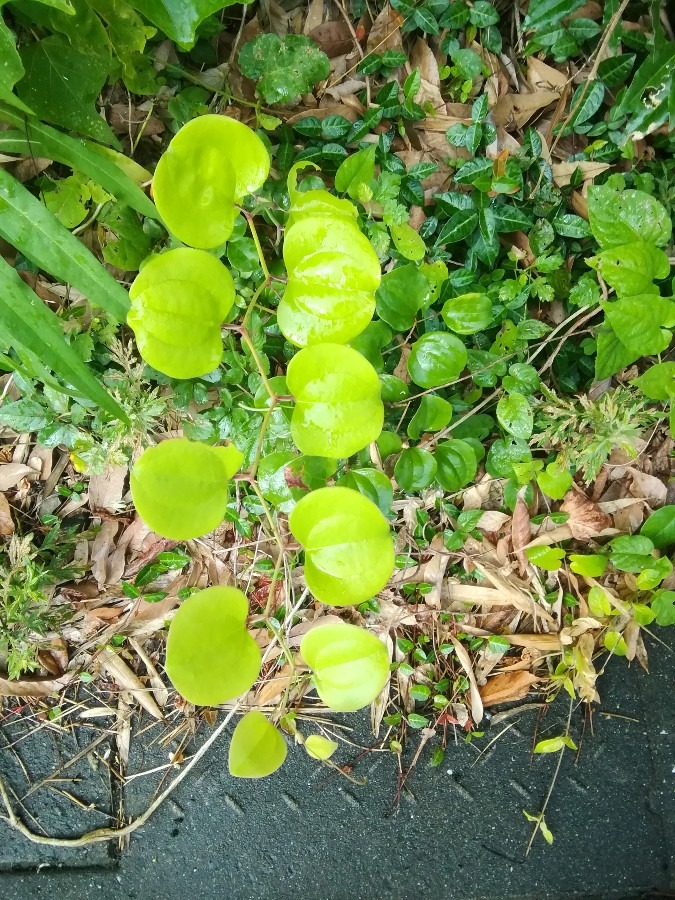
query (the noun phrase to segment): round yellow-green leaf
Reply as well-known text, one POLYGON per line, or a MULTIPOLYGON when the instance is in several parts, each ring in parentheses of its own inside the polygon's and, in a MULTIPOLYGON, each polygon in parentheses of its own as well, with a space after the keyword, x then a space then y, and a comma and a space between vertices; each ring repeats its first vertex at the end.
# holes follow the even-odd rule
POLYGON ((362 332, 370 322, 375 309, 375 292, 380 282, 380 262, 369 241, 360 231, 354 219, 325 214, 304 216, 287 230, 284 243, 284 258, 288 274, 288 283, 277 313, 279 327, 286 338, 297 346, 328 342, 346 343, 362 332))
POLYGON ((325 343, 304 348, 293 357, 287 368, 287 385, 296 402, 291 421, 291 433, 297 447, 303 454, 337 459, 349 457, 377 439, 382 429, 384 414, 379 377, 370 363, 357 351, 341 344, 325 343))
POLYGON ((199 377, 213 371, 221 362, 223 349, 221 333, 221 325, 234 303, 235 291, 231 274, 218 259, 205 251, 187 248, 177 248, 152 258, 143 268, 132 284, 129 294, 132 303, 127 322, 133 330, 141 356, 152 367, 173 378, 188 378, 199 377))
POLYGON ((492 303, 487 295, 478 293, 469 293, 447 300, 444 305, 441 314, 447 326, 453 331, 459 334, 473 334, 484 330, 489 326, 493 319, 492 303))
POLYGON ((309 756, 320 761, 324 761, 330 758, 338 747, 338 743, 318 734, 314 734, 307 737, 304 744, 305 749, 309 756))
POLYGON ((166 440, 144 452, 132 469, 130 483, 133 502, 143 521, 160 536, 175 540, 186 540, 199 537, 215 529, 222 521, 228 503, 228 481, 244 461, 242 455, 233 445, 214 447, 180 438, 166 440))
POLYGON ((243 716, 234 730, 229 748, 228 767, 231 776, 245 778, 259 778, 268 776, 280 768, 286 758, 287 748, 283 736, 262 713, 256 710, 251 710, 243 716))
POLYGON ((269 174, 270 158, 263 142, 250 128, 226 116, 205 115, 187 122, 174 137, 157 165, 153 181, 153 194, 158 211, 171 232, 185 244, 202 249, 211 249, 221 245, 231 236, 235 214, 234 204, 261 187, 269 174))
POLYGON ((375 504, 361 492, 345 487, 327 487, 311 492, 299 501, 289 516, 289 528, 305 551, 304 577, 308 587, 317 599, 331 606, 342 606, 361 603, 377 594, 387 584, 394 568, 394 550, 388 522, 375 504))
POLYGON ((257 644, 246 629, 246 620, 249 608, 247 599, 241 591, 231 587, 212 587, 190 596, 179 608, 170 625, 166 653, 166 671, 177 691, 192 704, 203 706, 218 705, 241 695, 250 689, 258 677, 261 665, 261 653, 257 644))
POLYGON ((423 259, 426 253, 426 246, 424 241, 420 236, 409 224, 404 222, 400 224, 390 224, 389 229, 397 251, 406 259, 413 261, 419 261, 423 259))
POLYGON ((322 701, 331 709, 342 712, 356 711, 370 704, 378 695, 384 686, 389 675, 389 657, 384 645, 376 636, 362 628, 347 624, 331 624, 316 626, 303 637, 300 648, 301 655, 313 673, 315 686, 322 701))

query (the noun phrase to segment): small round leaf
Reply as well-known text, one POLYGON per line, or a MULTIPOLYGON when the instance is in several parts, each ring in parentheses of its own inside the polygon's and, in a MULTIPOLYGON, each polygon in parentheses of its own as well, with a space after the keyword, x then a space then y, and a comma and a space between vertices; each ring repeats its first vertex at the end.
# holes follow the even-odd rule
POLYGON ((445 332, 433 332, 425 334, 414 343, 407 363, 408 371, 414 383, 426 389, 437 387, 444 384, 450 384, 457 380, 467 363, 467 350, 459 338, 445 332))
POLYGON ((444 304, 441 314, 447 326, 454 332, 461 334, 473 334, 484 330, 491 324, 493 317, 492 303, 487 295, 478 293, 470 293, 450 299, 444 304))
POLYGON ((228 765, 230 775, 243 778, 260 778, 268 776, 280 768, 286 758, 287 748, 284 738, 262 713, 256 710, 251 710, 242 717, 234 730, 229 748, 228 765))
POLYGON ((261 187, 269 174, 270 161, 268 152, 260 138, 248 127, 230 117, 218 115, 204 115, 189 121, 174 137, 158 163, 153 180, 153 194, 158 211, 171 232, 185 244, 202 249, 211 249, 221 245, 231 236, 235 214, 234 204, 261 187))
POLYGON ((304 744, 305 749, 308 755, 313 758, 322 761, 329 759, 338 747, 338 743, 318 734, 314 734, 307 737, 304 744))
POLYGON ((150 366, 171 377, 184 379, 203 376, 217 368, 222 359, 223 347, 220 327, 234 303, 235 291, 231 274, 220 261, 206 251, 187 248, 177 248, 152 258, 143 268, 132 284, 129 294, 132 304, 127 323, 134 331, 141 356, 150 366))
POLYGON ((436 449, 435 456, 437 464, 437 471, 436 478, 440 485, 448 492, 456 492, 471 482, 477 471, 478 463, 474 449, 468 442, 458 439, 454 439, 439 444, 436 449))
POLYGON ((496 412, 498 421, 506 431, 518 439, 526 440, 531 436, 534 423, 534 417, 532 408, 528 399, 521 393, 515 391, 499 399, 496 412))
POLYGON ((303 637, 300 648, 302 657, 313 672, 316 689, 322 701, 331 709, 342 712, 352 712, 367 706, 378 696, 389 676, 389 656, 383 643, 372 633, 353 625, 332 623, 313 628, 303 637))
POLYGON ((215 706, 239 696, 250 689, 258 677, 261 664, 261 651, 245 627, 248 613, 248 602, 242 591, 229 587, 211 587, 190 596, 179 608, 170 625, 166 654, 166 671, 174 687, 188 702, 202 706, 215 706))
POLYGON ((136 508, 143 521, 156 533, 173 540, 187 540, 197 538, 215 529, 222 521, 228 503, 228 481, 241 465, 243 456, 234 446, 212 447, 182 438, 166 440, 144 452, 132 469, 130 480, 131 493, 136 508))
POLYGON ((385 586, 394 568, 394 550, 388 522, 374 503, 358 491, 345 487, 330 487, 316 490, 302 498, 289 515, 289 526, 293 535, 305 550, 304 576, 309 590, 321 601, 334 607, 361 603, 371 598, 385 586))
POLYGON ((419 448, 408 448, 403 451, 397 460, 394 471, 394 476, 399 487, 405 491, 417 491, 429 486, 435 480, 437 469, 437 461, 429 451, 419 448))
POLYGON ((326 343, 304 348, 289 363, 287 371, 287 384, 296 401, 291 423, 292 437, 299 450, 306 455, 319 456, 336 459, 349 457, 377 439, 382 429, 384 414, 379 378, 370 363, 357 351, 344 345, 326 343))

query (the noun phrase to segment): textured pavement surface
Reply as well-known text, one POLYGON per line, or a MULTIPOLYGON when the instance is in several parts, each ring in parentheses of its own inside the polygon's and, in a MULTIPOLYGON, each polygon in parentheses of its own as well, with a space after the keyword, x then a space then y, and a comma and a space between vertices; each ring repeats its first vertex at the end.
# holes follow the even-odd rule
MULTIPOLYGON (((225 769, 226 739, 214 748, 121 855, 113 845, 97 844, 83 850, 62 851, 31 844, 0 820, 0 896, 5 900, 41 897, 78 898, 228 898, 232 900, 356 900, 426 898, 433 900, 608 898, 675 896, 675 655, 648 638, 651 675, 615 659, 599 684, 602 702, 593 717, 593 735, 587 721, 579 758, 567 752, 545 817, 556 838, 551 848, 538 836, 528 857, 523 855, 532 830, 522 811, 538 812, 549 787, 557 757, 530 755, 537 711, 528 711, 493 726, 477 744, 450 746, 441 767, 429 768, 432 746, 426 748, 395 810, 396 766, 390 754, 370 754, 354 773, 368 782, 364 786, 333 775, 292 747, 284 768, 263 781, 232 780, 225 769), (509 725, 485 753, 479 753, 509 725)), ((40 791, 25 800, 27 810, 51 833, 67 834, 108 824, 114 797, 105 765, 94 770, 84 755, 80 769, 67 772, 82 779, 62 786, 91 809, 84 810, 53 791, 40 791)), ((1 770, 18 786, 22 777, 14 749, 30 762, 33 782, 71 754, 44 728, 31 748, 27 742, 0 751, 1 770)), ((142 771, 166 761, 167 748, 144 748, 140 740, 132 741, 131 771, 142 771)), ((148 781, 140 779, 130 782, 123 797, 128 814, 138 815, 148 804, 148 781)), ((538 738, 559 734, 568 708, 560 700, 540 722, 538 738)), ((581 710, 572 721, 575 740, 582 737, 581 710)), ((0 748, 13 736, 5 732, 0 748)))

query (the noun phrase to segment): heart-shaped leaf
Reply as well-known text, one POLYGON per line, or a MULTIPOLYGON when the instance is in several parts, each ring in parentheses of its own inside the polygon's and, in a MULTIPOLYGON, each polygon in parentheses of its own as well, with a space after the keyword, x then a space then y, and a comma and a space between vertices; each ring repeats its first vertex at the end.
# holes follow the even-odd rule
POLYGON ((188 702, 202 706, 214 706, 235 698, 249 690, 257 679, 261 664, 261 653, 257 644, 246 629, 246 620, 249 608, 247 599, 241 591, 231 587, 211 587, 190 596, 179 608, 170 625, 166 653, 166 670, 175 688, 188 702))
POLYGON ((231 274, 218 259, 205 251, 187 248, 178 248, 152 258, 143 268, 130 287, 132 306, 127 322, 134 331, 141 356, 155 369, 174 378, 190 378, 202 376, 216 369, 221 361, 223 349, 220 326, 234 304, 235 290, 231 274))
POLYGON ((363 494, 348 487, 328 487, 314 491, 301 499, 289 515, 289 525, 292 533, 305 550, 304 576, 310 591, 321 601, 334 607, 361 603, 377 594, 387 584, 394 567, 394 550, 388 522, 374 503, 363 494))
POLYGON ((384 418, 384 408, 380 394, 380 382, 376 372, 367 360, 354 349, 340 344, 325 343, 303 348, 289 363, 287 371, 287 384, 296 401, 291 424, 291 433, 296 446, 306 455, 334 458, 347 458, 362 449, 377 438, 381 432, 384 418))
POLYGON ((378 695, 384 686, 389 675, 389 657, 384 644, 372 633, 353 625, 331 623, 313 628, 303 637, 300 648, 301 655, 313 673, 315 686, 322 701, 331 709, 342 712, 356 711, 370 704, 378 695))
POLYGON ((213 249, 223 244, 231 236, 235 214, 234 204, 261 187, 269 173, 270 161, 268 152, 260 138, 248 127, 227 116, 205 115, 187 122, 174 137, 157 165, 153 181, 153 194, 158 211, 171 232, 185 244, 202 249, 213 249))
POLYGON ((288 283, 277 312, 279 328, 288 340, 300 347, 322 342, 346 343, 363 331, 370 322, 375 309, 375 292, 380 282, 380 262, 369 241, 360 231, 353 217, 325 215, 303 217, 287 230, 284 242, 284 258, 288 274, 288 283))
POLYGON ((251 710, 243 716, 234 730, 229 748, 228 767, 231 776, 246 778, 259 778, 268 776, 280 768, 286 758, 287 748, 283 736, 262 713, 256 710, 251 710))
POLYGON ((197 538, 215 529, 222 521, 227 505, 229 480, 241 465, 244 456, 233 445, 214 447, 180 438, 166 440, 144 452, 131 471, 130 484, 133 501, 140 516, 152 530, 164 537, 175 540, 187 540, 197 538))

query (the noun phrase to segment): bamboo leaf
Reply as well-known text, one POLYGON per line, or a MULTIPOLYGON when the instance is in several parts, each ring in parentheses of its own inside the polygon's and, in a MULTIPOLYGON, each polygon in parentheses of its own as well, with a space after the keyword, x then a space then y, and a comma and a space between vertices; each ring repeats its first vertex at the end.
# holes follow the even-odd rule
POLYGON ((0 152, 39 156, 55 160, 87 175, 113 195, 117 200, 126 204, 144 216, 159 220, 159 215, 153 203, 130 177, 110 160, 100 154, 97 147, 84 140, 71 137, 46 124, 25 119, 14 111, 0 105, 0 119, 16 126, 17 130, 0 132, 0 152))
POLYGON ((126 420, 125 413, 91 373, 77 354, 65 341, 57 318, 22 280, 16 271, 0 257, 0 329, 17 344, 35 355, 46 364, 58 375, 89 399, 117 418, 126 420))
POLYGON ((88 297, 92 305, 107 310, 117 321, 124 322, 129 306, 128 295, 119 283, 109 274, 84 245, 61 225, 53 214, 4 169, 0 169, 0 236, 17 248, 36 265, 63 281, 72 285, 88 297))

